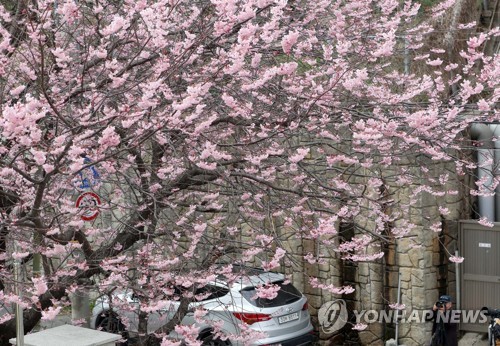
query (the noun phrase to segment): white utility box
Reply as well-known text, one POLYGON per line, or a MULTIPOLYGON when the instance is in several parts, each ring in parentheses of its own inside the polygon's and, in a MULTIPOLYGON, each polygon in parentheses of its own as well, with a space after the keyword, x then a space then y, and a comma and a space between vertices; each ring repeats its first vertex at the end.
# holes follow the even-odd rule
MULTIPOLYGON (((63 325, 57 327, 44 330, 36 333, 30 334, 24 336, 24 345, 27 346, 84 346, 115 346, 115 342, 122 338, 120 335, 113 334, 86 328, 69 325, 63 325)), ((16 337, 9 340, 12 345, 16 345, 16 337)))

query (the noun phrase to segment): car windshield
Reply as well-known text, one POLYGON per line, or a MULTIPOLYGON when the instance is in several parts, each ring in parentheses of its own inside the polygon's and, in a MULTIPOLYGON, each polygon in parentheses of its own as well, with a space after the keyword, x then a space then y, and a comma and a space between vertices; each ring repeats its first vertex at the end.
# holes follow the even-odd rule
POLYGON ((240 292, 245 299, 253 305, 259 307, 265 308, 266 307, 276 307, 286 305, 298 301, 303 295, 292 284, 288 283, 285 284, 284 281, 279 281, 277 282, 273 282, 273 284, 280 286, 280 291, 279 289, 278 294, 274 299, 258 298, 257 293, 256 287, 247 287, 241 290, 240 292))

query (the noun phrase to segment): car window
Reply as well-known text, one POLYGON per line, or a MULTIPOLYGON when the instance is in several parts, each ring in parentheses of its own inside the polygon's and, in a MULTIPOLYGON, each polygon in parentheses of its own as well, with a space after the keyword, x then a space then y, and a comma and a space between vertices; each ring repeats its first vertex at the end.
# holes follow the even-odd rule
POLYGON ((215 299, 224 296, 229 293, 229 289, 225 287, 218 286, 212 285, 206 285, 204 286, 196 289, 195 294, 196 298, 200 301, 210 300, 211 299, 215 299))
POLYGON ((241 290, 240 292, 245 299, 255 306, 264 308, 265 307, 275 307, 289 304, 299 300, 302 296, 301 292, 290 283, 284 284, 283 280, 278 282, 274 282, 272 283, 281 287, 279 291, 277 296, 273 299, 268 299, 256 297, 257 292, 255 287, 247 287, 241 290))

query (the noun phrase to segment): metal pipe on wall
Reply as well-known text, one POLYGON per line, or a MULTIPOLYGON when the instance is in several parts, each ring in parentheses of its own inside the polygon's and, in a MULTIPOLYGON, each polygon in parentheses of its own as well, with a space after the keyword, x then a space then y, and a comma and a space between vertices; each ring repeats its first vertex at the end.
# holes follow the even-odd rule
MULTIPOLYGON (((477 166, 478 181, 481 181, 484 188, 493 192, 491 188, 493 184, 493 172, 494 152, 492 145, 493 134, 491 129, 488 125, 476 123, 471 126, 471 138, 481 143, 481 147, 477 149, 477 166)), ((491 194, 492 195, 478 196, 478 207, 480 216, 491 222, 495 222, 495 196, 491 194)))
MULTIPOLYGON (((24 330, 23 309, 20 303, 16 303, 15 306, 16 330, 16 346, 24 346, 24 330)), ((23 275, 21 265, 21 260, 18 258, 14 258, 14 271, 15 291, 21 302, 22 298, 22 285, 24 276, 23 275)), ((14 252, 18 251, 17 241, 14 241, 14 252)))
MULTIPOLYGON (((492 132, 492 137, 493 135, 492 141, 494 145, 493 175, 496 179, 500 179, 500 125, 490 124, 489 126, 492 132)), ((500 184, 498 184, 495 191, 495 221, 500 221, 500 184)))
MULTIPOLYGON (((396 346, 398 346, 399 332, 399 311, 400 310, 396 309, 396 315, 395 336, 396 346)), ((397 298, 397 302, 398 308, 400 304, 401 290, 401 276, 399 270, 398 272, 398 283, 397 298)))
MULTIPOLYGON (((460 310, 461 308, 461 288, 460 283, 461 277, 459 263, 455 262, 455 268, 456 288, 456 310, 460 310)), ((455 256, 458 257, 459 255, 459 253, 457 249, 455 252, 455 256)))

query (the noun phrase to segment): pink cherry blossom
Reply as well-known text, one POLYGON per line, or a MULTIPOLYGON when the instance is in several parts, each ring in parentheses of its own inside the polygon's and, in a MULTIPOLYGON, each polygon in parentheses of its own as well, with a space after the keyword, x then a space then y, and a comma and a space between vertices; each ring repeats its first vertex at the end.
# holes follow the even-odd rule
POLYGON ((450 256, 449 259, 450 262, 457 263, 462 263, 464 260, 464 258, 459 256, 450 256))
POLYGON ((99 140, 99 144, 104 147, 113 147, 117 146, 120 142, 120 138, 116 132, 115 131, 115 127, 111 126, 109 127, 108 127, 102 132, 102 136, 99 140))
POLYGON ((34 294, 37 296, 39 296, 45 293, 48 289, 48 288, 47 284, 43 278, 32 278, 33 284, 34 282, 34 287, 35 289, 33 293, 34 294))
POLYGON ((299 36, 299 32, 295 31, 292 31, 285 35, 282 40, 281 43, 283 51, 287 54, 290 53, 292 46, 296 44, 297 41, 299 36))
POLYGON ((272 284, 266 284, 256 288, 256 293, 254 297, 251 298, 253 299, 257 299, 257 298, 273 300, 277 296, 280 289, 280 286, 272 284))
POLYGON ((405 304, 397 303, 393 303, 389 304, 389 306, 391 309, 398 310, 403 310, 407 307, 406 306, 405 304))
POLYGON ((41 319, 44 320, 53 320, 60 312, 62 308, 63 307, 57 306, 59 307, 50 307, 46 310, 41 311, 42 315, 41 319))
POLYGON ((351 328, 354 330, 361 331, 365 330, 368 326, 367 324, 362 323, 358 323, 356 324, 351 328))
POLYGON ((18 87, 11 90, 10 93, 13 96, 17 96, 23 92, 25 88, 25 86, 23 85, 19 86, 18 87))

